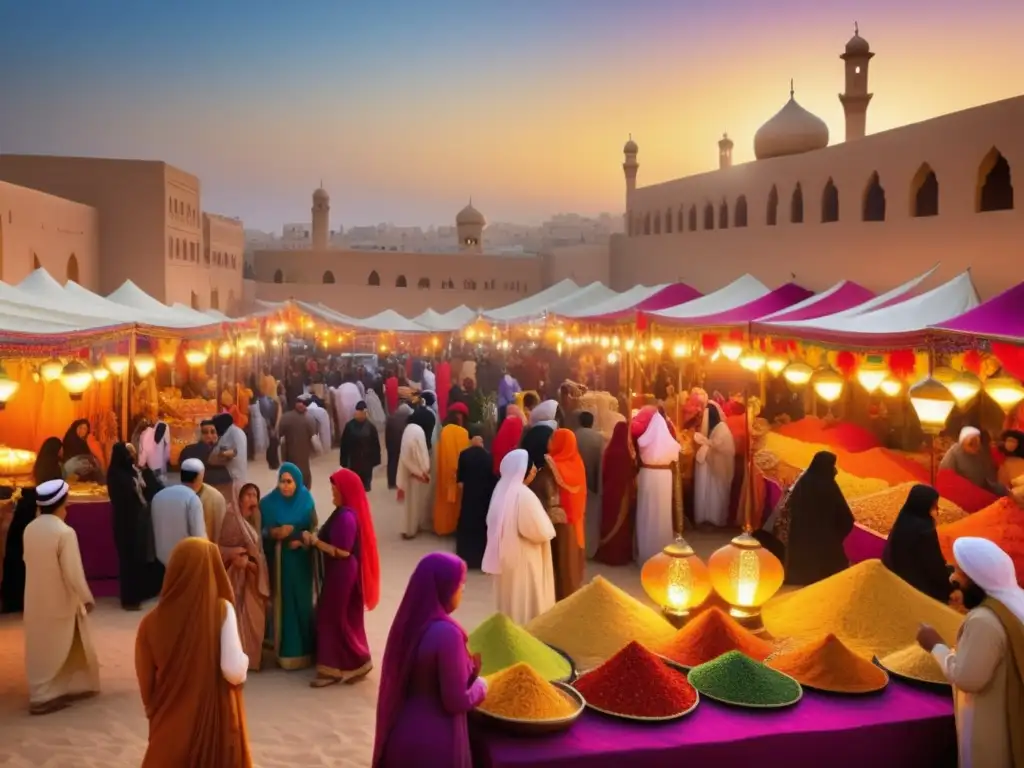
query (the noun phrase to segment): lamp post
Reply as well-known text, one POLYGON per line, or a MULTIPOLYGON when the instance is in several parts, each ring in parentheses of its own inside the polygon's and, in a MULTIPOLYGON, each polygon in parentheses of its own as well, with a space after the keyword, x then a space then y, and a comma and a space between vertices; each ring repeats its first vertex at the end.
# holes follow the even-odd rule
POLYGON ((935 437, 941 433, 956 402, 953 393, 944 385, 934 378, 928 377, 910 388, 909 393, 911 404, 918 418, 923 432, 929 436, 929 460, 931 484, 934 485, 936 473, 935 462, 935 437))

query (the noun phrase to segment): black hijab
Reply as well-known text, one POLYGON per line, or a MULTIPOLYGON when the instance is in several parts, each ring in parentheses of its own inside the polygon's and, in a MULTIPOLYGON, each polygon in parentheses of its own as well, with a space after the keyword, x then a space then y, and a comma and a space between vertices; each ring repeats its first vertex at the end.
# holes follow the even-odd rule
POLYGON ((434 427, 436 423, 436 418, 433 412, 430 408, 422 405, 414 409, 413 413, 408 418, 407 425, 414 424, 421 427, 425 435, 426 443, 428 451, 432 449, 432 439, 434 427))
POLYGON ((107 484, 110 485, 112 481, 116 482, 121 479, 126 478, 134 480, 136 476, 135 465, 126 443, 122 442, 118 442, 112 447, 110 460, 107 472, 107 484))
POLYGON ((39 450, 33 468, 33 475, 36 485, 55 479, 62 479, 63 475, 61 463, 61 452, 63 448, 63 444, 59 437, 51 436, 44 441, 39 450))
POLYGON ((167 428, 167 424, 163 421, 159 421, 155 426, 154 431, 154 442, 158 445, 160 444, 163 438, 166 433, 167 428))
POLYGON ((549 444, 554 433, 554 429, 544 424, 539 424, 528 428, 522 438, 520 447, 528 453, 530 461, 530 465, 539 470, 547 465, 546 460, 549 444))
POLYGON ((35 488, 23 488, 16 504, 11 522, 7 533, 0 585, 0 613, 17 613, 23 611, 26 573, 23 558, 23 536, 25 528, 35 519, 37 509, 35 488))
POLYGON ((213 417, 212 422, 219 437, 223 437, 230 427, 234 424, 232 415, 226 413, 221 413, 213 417))
POLYGON ((118 442, 112 448, 110 462, 107 470, 106 481, 108 492, 112 501, 115 505, 120 504, 146 503, 141 475, 136 468, 134 461, 126 443, 118 442))
MULTIPOLYGON (((708 414, 708 429, 707 436, 710 437, 715 429, 722 421, 721 412, 715 405, 710 404, 707 406, 708 414)), ((832 458, 834 467, 836 457, 832 454, 827 454, 833 457, 832 458)), ((822 452, 815 456, 811 463, 813 467, 813 461, 824 452, 822 452)), ((808 471, 811 470, 809 466, 808 471)))
POLYGON ((941 551, 935 523, 930 512, 940 499, 940 493, 930 486, 919 484, 913 487, 899 513, 885 545, 882 560, 886 567, 921 592, 943 603, 947 603, 953 589, 949 581, 950 574, 941 551))
POLYGON ((79 456, 92 456, 87 440, 91 428, 87 419, 80 419, 73 422, 65 434, 63 442, 63 460, 66 462, 72 458, 79 456), (85 439, 77 434, 78 427, 84 424, 88 429, 85 439))
POLYGON ((1015 450, 1011 452, 1007 452, 1004 448, 1000 451, 1007 456, 1011 456, 1019 458, 1024 458, 1024 432, 1017 430, 1007 430, 1002 433, 1000 440, 1005 443, 1006 438, 1014 438, 1017 442, 1017 446, 1015 450))

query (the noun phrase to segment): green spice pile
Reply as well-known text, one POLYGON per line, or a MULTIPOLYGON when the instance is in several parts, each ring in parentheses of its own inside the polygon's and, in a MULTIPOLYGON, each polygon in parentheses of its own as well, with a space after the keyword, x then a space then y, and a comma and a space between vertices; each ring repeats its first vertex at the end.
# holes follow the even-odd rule
POLYGON ((784 706, 796 702, 802 694, 800 685, 794 680, 737 651, 730 651, 713 660, 692 669, 689 675, 689 682, 702 694, 727 703, 757 707, 784 706))
POLYGON ((496 613, 483 622, 469 635, 468 646, 471 653, 479 653, 481 657, 481 675, 488 676, 520 663, 526 664, 547 681, 568 679, 573 669, 568 660, 516 624, 506 614, 496 613))

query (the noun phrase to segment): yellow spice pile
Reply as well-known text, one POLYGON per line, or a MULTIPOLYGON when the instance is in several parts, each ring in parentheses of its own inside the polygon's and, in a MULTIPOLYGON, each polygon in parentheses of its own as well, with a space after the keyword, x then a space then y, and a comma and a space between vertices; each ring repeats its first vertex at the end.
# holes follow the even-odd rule
POLYGON ((762 611, 765 627, 772 636, 799 642, 809 642, 831 632, 853 650, 864 655, 881 657, 905 647, 914 641, 920 624, 926 623, 934 627, 944 637, 956 637, 963 617, 954 610, 921 593, 887 569, 879 560, 866 560, 824 580, 771 601, 762 611))
MULTIPOLYGON (((917 483, 908 482, 850 501, 849 505, 856 522, 874 531, 886 536, 890 533, 897 517, 911 490, 917 483)), ((940 497, 937 524, 940 525, 954 522, 966 517, 968 513, 951 501, 940 497)))
POLYGON ((915 642, 880 659, 882 666, 895 673, 919 680, 936 683, 944 683, 948 682, 940 666, 931 653, 927 652, 915 642))
POLYGON ((672 637, 674 629, 663 617, 602 577, 597 576, 592 581, 570 596, 557 603, 549 610, 529 623, 526 629, 540 640, 565 652, 584 670, 597 666, 610 658, 630 642, 636 641, 647 647, 660 647, 672 637))
POLYGON ((485 678, 488 688, 484 701, 479 705, 479 709, 507 718, 521 720, 551 720, 569 717, 577 711, 577 705, 565 694, 546 680, 526 663, 521 662, 485 678))
MULTIPOLYGON (((766 449, 777 456, 781 462, 802 470, 807 468, 814 456, 820 451, 835 452, 834 448, 827 445, 803 442, 771 431, 766 438, 766 449)), ((856 498, 881 491, 889 487, 889 483, 879 478, 860 478, 839 469, 835 479, 846 499, 856 498)))

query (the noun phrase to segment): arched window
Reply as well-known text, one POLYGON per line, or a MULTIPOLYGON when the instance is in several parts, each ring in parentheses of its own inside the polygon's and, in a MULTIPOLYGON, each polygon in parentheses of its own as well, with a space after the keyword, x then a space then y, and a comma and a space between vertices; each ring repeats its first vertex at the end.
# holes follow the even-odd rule
POLYGON ((653 224, 653 234, 657 235, 661 234, 661 211, 656 211, 654 215, 653 224))
POLYGON ((168 258, 174 258, 174 238, 170 236, 168 238, 168 258))
POLYGON ((76 283, 80 283, 79 276, 79 263, 76 256, 73 252, 69 257, 66 268, 66 281, 71 281, 76 283))
POLYGON ((916 217, 926 217, 937 216, 939 212, 939 187, 936 175, 927 162, 922 164, 913 178, 911 189, 911 216, 916 217))
POLYGON ((673 214, 671 209, 667 209, 665 213, 665 233, 670 235, 673 231, 673 214))
POLYGON ((803 198, 801 184, 798 182, 795 187, 791 197, 791 212, 790 219, 791 223, 803 223, 803 198))
POLYGON ((771 189, 767 200, 766 223, 769 226, 775 226, 777 223, 778 201, 778 194, 776 186, 774 184, 771 189))
POLYGON ((684 232, 685 227, 684 226, 684 206, 681 205, 678 211, 677 216, 677 225, 676 230, 680 233, 684 232))
POLYGON ((325 284, 335 284, 335 276, 331 270, 328 270, 323 273, 322 282, 325 284))
POLYGON ((688 216, 688 227, 690 231, 697 231, 697 214, 695 205, 691 205, 688 216))
POLYGON ((200 305, 199 298, 195 291, 191 292, 190 304, 193 309, 200 310, 200 305))
POLYGON ((714 227, 714 207, 709 201, 705 205, 703 215, 703 230, 712 230, 714 227))
POLYGON ((33 252, 33 270, 41 268, 41 263, 38 255, 33 252))
POLYGON ((429 289, 431 286, 431 280, 427 277, 423 277, 418 280, 417 288, 422 289, 429 289))
POLYGON ((278 284, 283 283, 283 273, 281 269, 277 269, 274 274, 273 278, 273 282, 278 284))
POLYGON ((839 222, 839 198, 838 191, 831 177, 827 181, 822 193, 821 210, 821 223, 839 222))
POLYGON ((210 308, 216 310, 220 310, 219 303, 219 291, 216 289, 212 289, 210 296, 210 308))
POLYGON ((649 212, 644 214, 643 233, 645 235, 651 235, 651 216, 649 212))
POLYGON ((395 283, 395 287, 403 288, 407 287, 407 281, 405 275, 399 275, 395 283))
POLYGON ((718 225, 719 229, 725 229, 729 227, 729 211, 727 201, 723 199, 719 207, 719 218, 718 225))
POLYGON ((745 195, 740 195, 736 201, 734 211, 734 227, 747 227, 747 201, 745 195))
POLYGON ((881 186, 879 176, 877 172, 873 172, 869 180, 868 186, 865 192, 863 204, 863 214, 862 219, 866 222, 881 222, 885 221, 886 211, 886 200, 884 188, 881 186))
POLYGON ((977 184, 976 203, 976 212, 983 212, 1014 209, 1013 191, 1010 165, 1003 155, 994 146, 987 154, 979 167, 977 184))
POLYGON ((369 275, 368 280, 368 286, 380 286, 380 277, 377 271, 373 270, 369 275))

